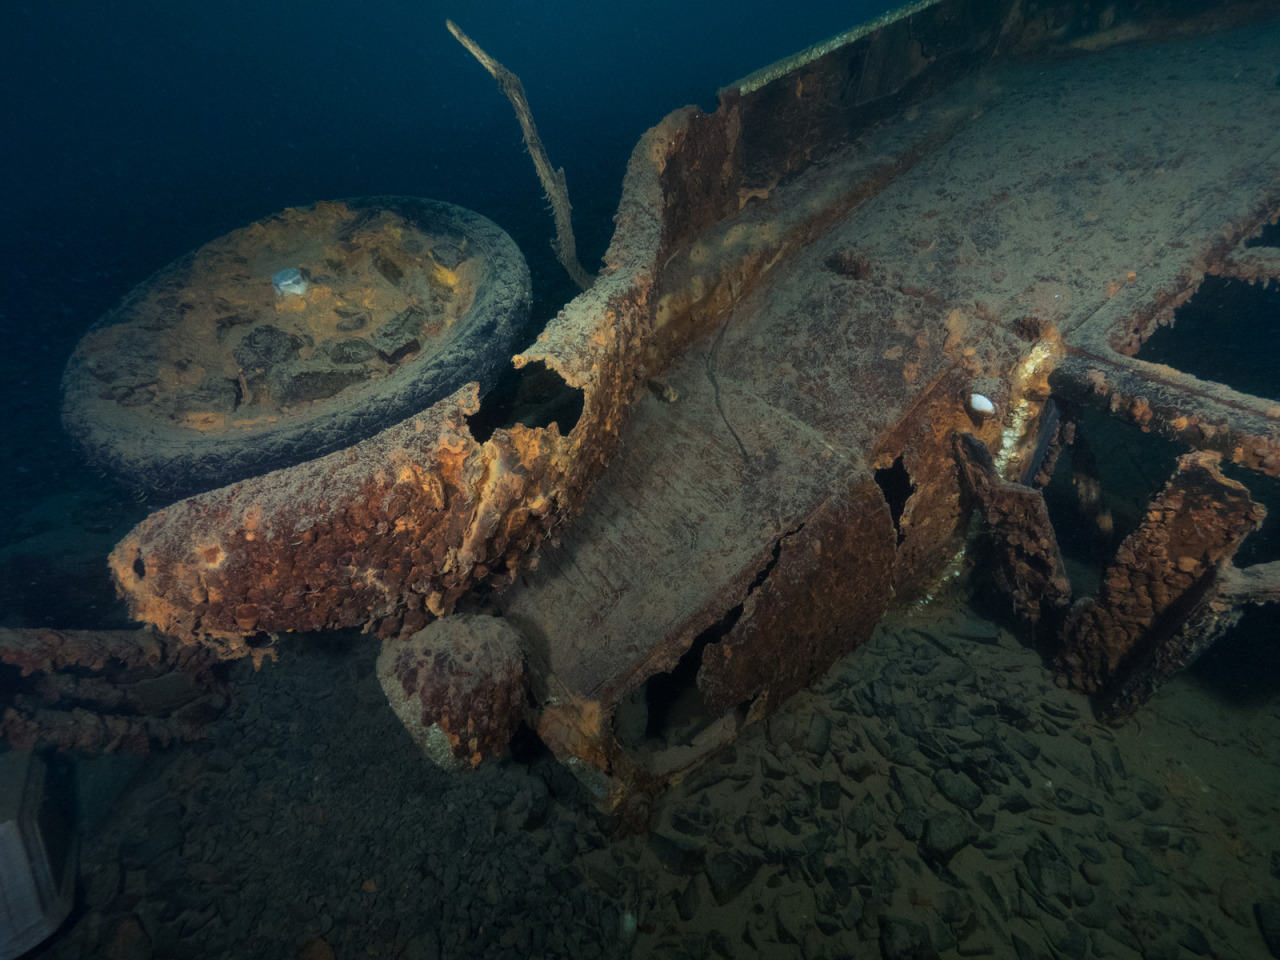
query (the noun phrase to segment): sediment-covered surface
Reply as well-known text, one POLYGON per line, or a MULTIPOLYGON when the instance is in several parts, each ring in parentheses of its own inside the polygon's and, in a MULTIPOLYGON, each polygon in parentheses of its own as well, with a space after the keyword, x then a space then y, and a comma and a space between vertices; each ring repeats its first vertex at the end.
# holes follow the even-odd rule
POLYGON ((550 759, 485 763, 470 775, 454 778, 430 767, 385 705, 373 671, 377 646, 357 639, 291 642, 257 674, 246 659, 232 667, 236 704, 205 742, 155 756, 113 814, 84 844, 81 912, 36 957, 400 957, 404 958, 994 956, 1145 958, 1268 956, 1260 925, 1275 923, 1280 887, 1271 867, 1280 845, 1276 745, 1280 740, 1280 699, 1255 688, 1249 703, 1233 703, 1193 670, 1161 690, 1139 723, 1114 731, 1093 722, 1081 697, 1056 689, 1038 659, 1001 629, 946 600, 884 622, 868 644, 659 803, 651 833, 621 838, 585 803, 571 775, 550 759))

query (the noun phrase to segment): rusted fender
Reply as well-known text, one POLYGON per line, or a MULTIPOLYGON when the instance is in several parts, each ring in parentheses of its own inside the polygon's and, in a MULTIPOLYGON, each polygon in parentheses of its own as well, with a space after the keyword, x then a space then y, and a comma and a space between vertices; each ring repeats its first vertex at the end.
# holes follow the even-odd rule
POLYGON ((478 583, 501 585, 511 580, 534 546, 577 509, 616 448, 618 432, 644 379, 642 356, 652 329, 651 285, 664 243, 661 226, 667 202, 659 181, 685 113, 677 111, 639 141, 629 165, 613 240, 600 279, 556 316, 530 349, 512 359, 516 368, 540 361, 584 394, 582 415, 565 437, 556 427, 499 429, 484 443, 474 439, 466 418, 481 409, 476 384, 469 385, 429 409, 343 451, 180 501, 147 517, 110 554, 110 569, 134 616, 177 638, 207 642, 227 657, 248 652, 247 636, 354 626, 371 629, 381 636, 407 636, 452 610, 458 597, 478 583))

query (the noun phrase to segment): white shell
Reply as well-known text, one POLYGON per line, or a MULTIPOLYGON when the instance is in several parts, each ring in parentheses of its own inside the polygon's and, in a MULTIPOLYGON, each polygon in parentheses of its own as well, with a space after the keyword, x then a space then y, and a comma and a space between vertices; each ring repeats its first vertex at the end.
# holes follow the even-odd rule
POLYGON ((969 397, 969 409, 976 414, 984 416, 989 416, 995 414, 995 409, 992 401, 982 394, 976 393, 971 393, 969 397))
POLYGON ((288 268, 276 272, 271 278, 276 297, 297 296, 305 295, 309 287, 309 283, 299 268, 288 268))

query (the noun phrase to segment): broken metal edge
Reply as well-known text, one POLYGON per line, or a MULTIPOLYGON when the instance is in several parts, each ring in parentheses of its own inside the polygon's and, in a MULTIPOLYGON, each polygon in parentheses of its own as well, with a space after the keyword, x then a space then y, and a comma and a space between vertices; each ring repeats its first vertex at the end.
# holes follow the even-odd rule
POLYGON ((876 18, 755 71, 725 88, 734 90, 741 95, 749 94, 780 78, 791 74, 796 70, 866 36, 881 31, 890 26, 913 17, 920 12, 936 5, 943 0, 919 0, 889 11, 876 18))

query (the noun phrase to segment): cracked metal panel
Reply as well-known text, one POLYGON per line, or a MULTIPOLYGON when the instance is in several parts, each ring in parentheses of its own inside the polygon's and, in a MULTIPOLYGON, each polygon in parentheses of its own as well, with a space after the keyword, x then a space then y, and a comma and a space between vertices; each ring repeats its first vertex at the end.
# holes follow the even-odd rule
POLYGON ((956 437, 957 460, 967 489, 977 501, 987 521, 992 558, 995 564, 997 582, 1012 599, 1015 612, 1028 623, 1036 625, 1062 611, 1071 603, 1071 590, 1045 502, 1039 492, 1025 485, 1004 480, 996 471, 993 459, 985 446, 969 433, 959 433, 956 437))
POLYGON ((1105 572, 1099 597, 1081 602, 1065 623, 1059 671, 1076 688, 1095 694, 1127 676, 1141 661, 1163 655, 1169 635, 1181 629, 1245 537, 1261 524, 1266 510, 1251 500, 1245 486, 1222 475, 1218 467, 1220 456, 1209 450, 1180 456, 1175 474, 1148 507, 1146 519, 1120 546, 1114 562, 1105 572))
POLYGON ((798 528, 777 540, 776 554, 758 586, 752 586, 744 600, 741 616, 726 637, 707 646, 696 681, 708 711, 716 717, 749 699, 764 695, 769 701, 755 712, 760 715, 812 682, 839 657, 868 639, 891 599, 895 536, 888 508, 876 484, 865 477, 847 496, 826 502, 798 528))
POLYGON ((1112 721, 1122 720, 1136 712, 1162 684, 1195 660, 1240 619, 1244 605, 1280 601, 1280 561, 1239 570, 1225 560, 1207 583, 1191 592, 1192 600, 1182 619, 1162 642, 1151 645, 1144 655, 1131 663, 1097 702, 1099 716, 1112 721))

